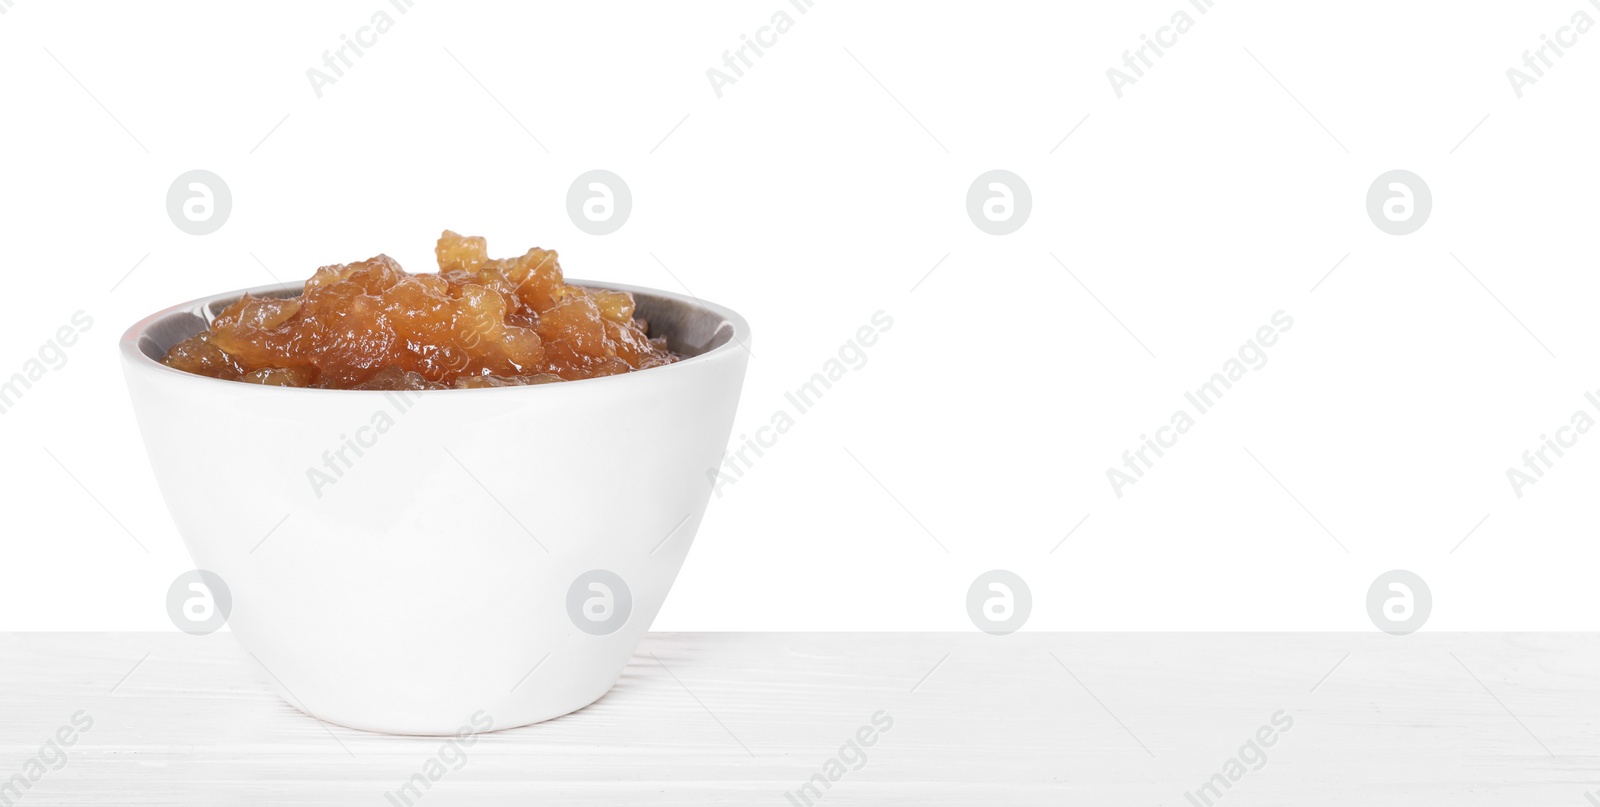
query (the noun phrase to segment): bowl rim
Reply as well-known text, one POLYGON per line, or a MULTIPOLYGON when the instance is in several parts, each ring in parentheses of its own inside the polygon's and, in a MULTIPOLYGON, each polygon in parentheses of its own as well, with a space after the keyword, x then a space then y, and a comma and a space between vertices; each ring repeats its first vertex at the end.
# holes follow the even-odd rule
MULTIPOLYGON (((619 291, 674 301, 712 313, 732 327, 732 336, 726 342, 697 355, 673 363, 615 375, 546 384, 414 391, 429 394, 528 394, 533 390, 540 390, 539 394, 558 394, 553 391, 577 384, 590 388, 599 383, 623 383, 647 373, 658 379, 663 372, 684 372, 684 368, 721 360, 735 351, 749 352, 750 328, 746 319, 730 308, 695 296, 635 285, 567 278, 565 283, 596 289, 619 291)), ((388 393, 395 391, 288 387, 244 383, 195 374, 167 366, 143 353, 138 344, 155 323, 176 315, 196 314, 210 322, 209 309, 218 302, 235 300, 247 294, 267 295, 303 291, 304 281, 264 285, 209 295, 164 308, 139 320, 125 330, 119 340, 119 348, 125 367, 157 372, 158 376, 221 385, 243 391, 269 390, 268 394, 357 394, 368 395, 388 393)))

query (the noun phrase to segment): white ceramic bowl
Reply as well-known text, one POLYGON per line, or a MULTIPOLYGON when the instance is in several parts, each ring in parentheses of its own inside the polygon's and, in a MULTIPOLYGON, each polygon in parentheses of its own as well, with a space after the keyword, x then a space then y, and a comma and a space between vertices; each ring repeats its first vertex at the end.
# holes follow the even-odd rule
MULTIPOLYGON (((200 332, 240 291, 170 307, 132 326, 120 341, 126 378, 156 480, 197 568, 219 575, 231 594, 230 629, 290 704, 318 718, 361 729, 408 734, 442 734, 525 725, 569 713, 597 700, 613 685, 661 606, 689 549, 713 488, 706 472, 722 462, 745 373, 750 335, 745 319, 721 306, 656 290, 570 281, 633 292, 639 312, 685 361, 618 376, 534 386, 402 393, 269 387, 205 378, 166 367, 157 361, 173 343, 200 332)), ((259 297, 298 294, 300 283, 248 290, 259 297)))

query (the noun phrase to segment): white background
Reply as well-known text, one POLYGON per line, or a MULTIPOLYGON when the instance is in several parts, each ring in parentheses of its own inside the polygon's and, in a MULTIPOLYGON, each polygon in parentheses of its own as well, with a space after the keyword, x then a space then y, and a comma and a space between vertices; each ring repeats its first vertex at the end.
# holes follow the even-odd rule
MULTIPOLYGON (((421 0, 319 100, 305 73, 389 0, 294 4, 14 2, 0 20, 0 224, 7 264, 0 375, 15 373, 80 308, 95 322, 69 358, 0 418, 4 512, 0 629, 171 629, 162 604, 168 582, 191 566, 151 479, 113 348, 123 328, 156 309, 213 292, 308 276, 315 266, 385 253, 424 271, 441 228, 485 235, 500 254, 556 247, 570 276, 691 291, 744 312, 757 332, 736 434, 759 427, 880 308, 895 327, 750 473, 714 501, 657 629, 969 629, 966 587, 984 570, 1010 568, 1031 583, 1036 607, 1026 629, 1371 629, 1363 600, 1376 575, 1400 567, 1423 575, 1436 598, 1430 629, 1595 629, 1599 436, 1586 436, 1519 500, 1505 473, 1599 389, 1594 238, 1600 30, 1588 32, 1519 100, 1505 73, 1581 9, 1600 19, 1587 0, 1482 4, 1220 0, 1203 16, 1182 0, 1081 4, 857 4, 820 0, 719 100, 705 73, 788 2, 463 5, 421 0), (1120 500, 1104 475, 1280 309, 1296 324, 1252 371, 1120 500), (567 185, 593 167, 621 174, 635 197, 632 218, 613 236, 584 235, 565 214, 567 185), (209 237, 180 233, 164 211, 168 184, 194 167, 217 172, 233 189, 232 219, 209 237), (1017 172, 1033 189, 1032 218, 1008 237, 980 233, 964 211, 968 185, 994 167, 1017 172), (1368 185, 1395 167, 1419 173, 1433 189, 1432 218, 1408 237, 1380 233, 1364 209, 1368 185), (1193 27, 1119 100, 1105 73, 1181 7, 1197 17, 1193 27)), ((252 461, 247 449, 217 445, 216 473, 252 461)))

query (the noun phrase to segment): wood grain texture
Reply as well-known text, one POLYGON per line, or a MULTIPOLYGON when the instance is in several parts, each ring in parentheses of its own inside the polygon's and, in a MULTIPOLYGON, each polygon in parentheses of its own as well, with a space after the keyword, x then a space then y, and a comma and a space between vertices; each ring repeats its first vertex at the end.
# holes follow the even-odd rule
MULTIPOLYGON (((1575 634, 1050 634, 650 634, 614 691, 586 710, 543 724, 484 735, 413 804, 783 804, 880 710, 894 722, 815 804, 1094 804, 1181 805, 1281 710, 1293 723, 1215 800, 1220 805, 1421 805, 1588 804, 1585 794, 1600 788, 1600 636, 1575 634)), ((443 740, 367 734, 314 721, 267 692, 267 674, 225 634, 0 634, 0 779, 19 772, 79 709, 94 719, 58 769, 46 772, 16 804, 406 804, 385 798, 438 754, 443 740)))

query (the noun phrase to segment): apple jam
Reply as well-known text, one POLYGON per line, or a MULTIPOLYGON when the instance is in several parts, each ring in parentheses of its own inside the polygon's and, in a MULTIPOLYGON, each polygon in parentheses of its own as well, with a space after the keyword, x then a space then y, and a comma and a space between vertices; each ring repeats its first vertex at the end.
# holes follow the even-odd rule
POLYGON ((385 254, 357 263, 323 266, 306 282, 301 295, 284 298, 243 297, 218 314, 207 331, 174 345, 161 360, 168 366, 209 377, 266 385, 344 389, 410 390, 528 385, 606 376, 668 364, 681 358, 669 350, 664 337, 651 338, 647 321, 636 318, 632 294, 565 284, 556 251, 535 248, 516 258, 488 259, 486 239, 445 231, 436 245, 439 272, 412 275, 385 254))

